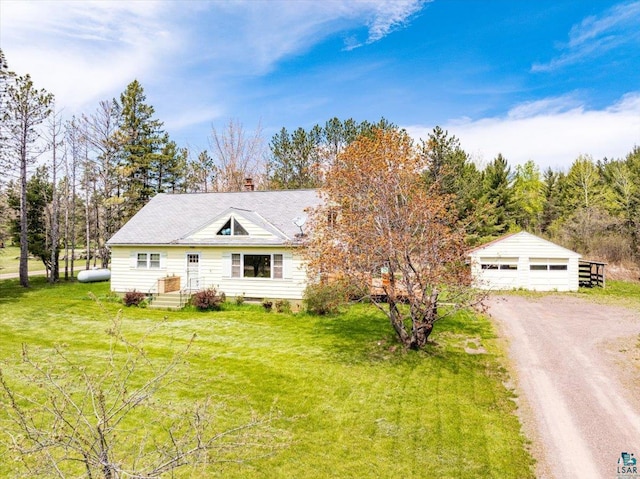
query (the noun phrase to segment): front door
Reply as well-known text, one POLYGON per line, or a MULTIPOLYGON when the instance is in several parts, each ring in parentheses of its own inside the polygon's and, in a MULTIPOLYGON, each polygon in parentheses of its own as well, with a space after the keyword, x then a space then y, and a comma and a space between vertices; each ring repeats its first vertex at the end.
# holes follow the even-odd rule
POLYGON ((187 285, 188 289, 192 290, 196 290, 200 288, 199 281, 199 271, 200 253, 187 253, 186 262, 187 260, 187 285))

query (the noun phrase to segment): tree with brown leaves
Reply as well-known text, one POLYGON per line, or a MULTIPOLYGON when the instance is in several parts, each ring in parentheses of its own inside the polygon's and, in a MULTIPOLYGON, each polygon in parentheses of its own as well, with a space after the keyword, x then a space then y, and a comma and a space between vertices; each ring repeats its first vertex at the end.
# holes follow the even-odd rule
POLYGON ((447 311, 470 305, 474 297, 469 287, 470 274, 465 262, 464 230, 457 225, 455 205, 451 196, 441 194, 433 184, 428 188, 423 178, 426 167, 424 155, 420 155, 407 133, 399 130, 375 130, 372 135, 363 136, 348 146, 328 173, 322 191, 324 205, 315 210, 312 216, 312 232, 307 249, 310 278, 316 281, 346 280, 350 296, 367 297, 386 314, 401 343, 409 349, 419 349, 425 346, 434 324, 445 313, 439 301, 447 301, 447 311))

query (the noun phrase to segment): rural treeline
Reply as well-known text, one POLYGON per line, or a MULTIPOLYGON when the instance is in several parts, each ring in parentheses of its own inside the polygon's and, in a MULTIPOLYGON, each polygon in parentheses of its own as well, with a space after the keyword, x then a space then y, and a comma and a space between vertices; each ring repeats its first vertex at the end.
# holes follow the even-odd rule
MULTIPOLYGON (((398 129, 384 118, 374 123, 333 118, 310 129, 299 128, 291 132, 283 128, 266 143, 260 127, 250 133, 236 120, 230 120, 222 130, 211 129, 208 150, 194 151, 173 142, 137 80, 130 82, 118 98, 101 101, 92 111, 64 120, 52 94, 35 86, 29 75, 19 76, 11 72, 0 49, 0 244, 12 243, 21 245, 21 284, 28 286, 27 255, 39 257, 49 272, 50 281, 74 276, 74 269, 109 265, 109 252, 104 243, 156 193, 235 191, 243 189, 244 179, 250 177, 258 189, 316 188, 324 185, 325 176, 349 144, 361 136, 373 136, 375 131, 398 129)), ((474 162, 454 135, 437 127, 417 145, 427 167, 423 174, 425 192, 437 184, 440 194, 449 196, 459 222, 465 226, 467 245, 474 245, 506 233, 523 229, 548 238, 588 256, 611 262, 637 262, 640 257, 640 147, 634 147, 625 158, 594 159, 586 155, 575 158, 568 171, 540 170, 533 159, 522 165, 511 166, 501 154, 483 166, 474 162)))

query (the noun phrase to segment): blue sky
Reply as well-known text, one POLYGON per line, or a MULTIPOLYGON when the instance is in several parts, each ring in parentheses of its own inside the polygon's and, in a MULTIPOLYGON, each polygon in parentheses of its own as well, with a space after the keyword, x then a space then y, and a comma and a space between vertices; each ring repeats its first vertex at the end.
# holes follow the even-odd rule
POLYGON ((248 131, 260 124, 267 142, 278 129, 309 128, 332 117, 374 121, 383 117, 407 129, 416 138, 424 137, 438 124, 460 138, 463 148, 482 166, 502 152, 513 165, 532 159, 542 167, 567 168, 579 154, 613 158, 625 156, 640 139, 640 1, 557 0, 515 1, 490 0, 376 1, 250 1, 228 2, 182 1, 55 2, 0 0, 0 43, 12 71, 31 74, 37 85, 54 93, 66 116, 94 110, 100 100, 117 97, 135 77, 143 84, 148 99, 174 141, 195 151, 207 148, 211 127, 221 129, 231 119, 239 120, 248 131))

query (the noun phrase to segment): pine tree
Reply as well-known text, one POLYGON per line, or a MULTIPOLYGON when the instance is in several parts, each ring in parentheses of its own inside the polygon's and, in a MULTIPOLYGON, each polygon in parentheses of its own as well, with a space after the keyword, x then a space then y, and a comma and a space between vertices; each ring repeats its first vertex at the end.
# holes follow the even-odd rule
MULTIPOLYGON (((27 190, 28 168, 43 151, 37 141, 40 136, 39 126, 51 115, 51 106, 54 96, 43 89, 36 89, 30 75, 20 76, 7 75, 5 71, 2 76, 5 80, 6 93, 4 95, 0 122, 2 126, 2 141, 6 147, 2 148, 10 169, 14 171, 18 170, 20 195, 20 233, 19 237, 20 245, 20 263, 19 270, 20 284, 24 287, 29 287, 28 270, 28 224, 27 217, 28 213, 27 190)), ((2 60, 4 66, 7 62, 2 60)))
POLYGON ((162 156, 162 151, 167 141, 167 136, 162 129, 163 123, 153 117, 155 112, 153 106, 146 104, 146 98, 142 85, 135 79, 127 87, 120 97, 119 107, 121 112, 121 121, 117 137, 122 146, 121 152, 124 177, 124 188, 123 195, 125 199, 124 215, 127 220, 143 207, 158 189, 153 177, 161 170, 162 156))
POLYGON ((513 211, 513 198, 511 170, 506 159, 500 153, 485 169, 482 174, 482 186, 483 194, 480 201, 480 208, 485 210, 484 223, 480 229, 481 236, 497 236, 508 231, 509 225, 513 223, 512 213, 513 211))

